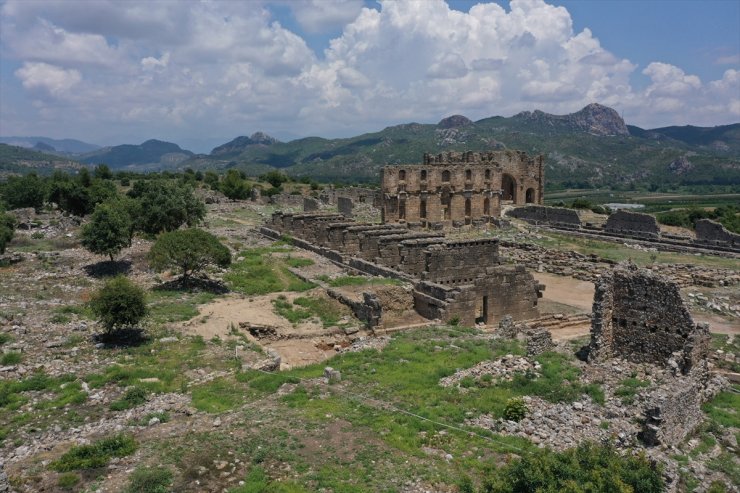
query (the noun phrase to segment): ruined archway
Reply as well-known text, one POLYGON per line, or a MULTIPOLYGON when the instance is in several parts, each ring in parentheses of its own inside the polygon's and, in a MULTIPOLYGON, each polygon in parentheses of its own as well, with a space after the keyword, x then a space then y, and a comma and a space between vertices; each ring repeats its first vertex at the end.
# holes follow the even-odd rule
POLYGON ((535 190, 532 188, 528 188, 526 191, 525 202, 528 203, 534 203, 536 202, 535 195, 535 190))
POLYGON ((504 174, 502 177, 502 189, 503 191, 502 200, 507 201, 511 201, 516 203, 516 197, 517 187, 516 180, 512 176, 508 174, 504 174))

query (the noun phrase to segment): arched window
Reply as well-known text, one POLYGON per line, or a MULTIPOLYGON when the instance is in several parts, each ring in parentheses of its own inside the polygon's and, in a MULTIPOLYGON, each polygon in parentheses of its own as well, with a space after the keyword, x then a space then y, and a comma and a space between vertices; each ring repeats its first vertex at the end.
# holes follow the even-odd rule
POLYGON ((399 173, 399 180, 401 181, 405 181, 406 179, 406 171, 404 170, 400 170, 399 173))
POLYGON ((491 176, 491 171, 490 169, 486 169, 485 172, 485 178, 486 180, 490 180, 491 176))
POLYGON ((420 177, 421 181, 426 181, 427 179, 427 171, 425 170, 421 170, 420 177))
POLYGON ((490 200, 487 196, 484 200, 484 215, 490 215, 490 200))
POLYGON ((450 171, 448 170, 444 170, 442 173, 442 182, 449 182, 450 180, 450 171))
POLYGON ((406 218, 406 201, 402 199, 399 203, 399 220, 405 220, 406 218))
POLYGON ((422 200, 420 203, 420 218, 425 219, 427 216, 427 205, 426 200, 422 200))
POLYGON ((465 215, 466 217, 470 217, 471 215, 471 201, 470 199, 466 199, 465 202, 465 215))
POLYGON ((508 174, 504 174, 502 178, 502 189, 503 191, 502 200, 508 201, 512 201, 516 203, 516 181, 512 176, 508 174))
POLYGON ((472 179, 472 170, 468 169, 465 172, 465 177, 467 181, 473 180, 472 179))

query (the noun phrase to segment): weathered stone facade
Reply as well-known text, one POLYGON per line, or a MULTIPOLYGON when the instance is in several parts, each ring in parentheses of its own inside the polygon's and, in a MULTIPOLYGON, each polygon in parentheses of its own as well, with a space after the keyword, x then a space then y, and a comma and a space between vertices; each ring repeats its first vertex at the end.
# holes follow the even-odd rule
POLYGON ((345 197, 337 197, 337 203, 338 211, 344 216, 348 218, 353 217, 353 212, 354 204, 351 198, 345 197))
POLYGON ((422 164, 384 166, 381 181, 382 219, 384 223, 406 222, 432 228, 484 223, 500 217, 502 203, 523 204, 527 203, 542 204, 544 180, 544 156, 531 157, 521 151, 504 150, 485 152, 449 152, 437 155, 425 154, 422 164))
POLYGON ((707 361, 710 339, 708 327, 704 324, 695 324, 682 299, 678 286, 673 282, 653 272, 637 268, 633 265, 619 265, 610 273, 606 274, 597 282, 594 298, 589 360, 601 360, 619 356, 632 361, 668 365, 672 359, 684 375, 707 361))
POLYGON ((605 231, 610 233, 648 239, 659 239, 660 231, 656 218, 652 215, 620 210, 610 215, 604 227, 605 231))
POLYGON ((573 209, 558 207, 551 207, 536 205, 520 207, 509 210, 506 215, 512 217, 520 219, 533 224, 543 224, 568 229, 579 229, 581 226, 581 222, 577 212, 573 209))
POLYGON ((303 200, 303 208, 304 212, 311 212, 319 210, 320 206, 319 201, 313 198, 309 197, 304 197, 303 200))
POLYGON ((491 324, 510 314, 517 319, 536 318, 538 300, 544 288, 522 266, 502 265, 498 252, 498 239, 459 241, 448 241, 441 233, 415 232, 401 224, 366 224, 349 221, 340 214, 288 214, 277 212, 263 233, 277 237, 285 233, 297 239, 295 244, 321 254, 335 261, 369 274, 402 279, 414 283, 413 295, 415 310, 425 318, 447 320, 455 318, 462 323, 470 325, 479 322, 491 324))

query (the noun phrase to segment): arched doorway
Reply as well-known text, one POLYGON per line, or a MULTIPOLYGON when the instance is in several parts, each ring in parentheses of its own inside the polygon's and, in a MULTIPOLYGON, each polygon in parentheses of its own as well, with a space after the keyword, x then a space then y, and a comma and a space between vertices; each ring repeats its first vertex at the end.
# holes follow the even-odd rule
POLYGON ((471 199, 467 198, 466 197, 464 206, 465 216, 465 221, 466 225, 471 223, 471 219, 472 207, 471 199))
POLYGON ((512 176, 508 174, 504 174, 502 177, 502 189, 503 191, 502 200, 516 202, 516 180, 512 176))
POLYGON ((484 215, 489 216, 490 216, 490 198, 486 197, 484 200, 484 215))
POLYGON ((533 188, 529 188, 526 190, 526 194, 525 199, 526 203, 535 203, 535 191, 533 188))

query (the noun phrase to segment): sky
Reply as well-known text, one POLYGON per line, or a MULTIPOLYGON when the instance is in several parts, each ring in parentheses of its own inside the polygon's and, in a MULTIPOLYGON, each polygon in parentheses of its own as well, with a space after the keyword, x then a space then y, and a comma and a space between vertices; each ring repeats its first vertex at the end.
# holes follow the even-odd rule
POLYGON ((708 126, 740 122, 740 0, 506 0, 482 2, 467 0, 180 0, 0 0, 0 135, 74 138, 101 145, 134 144, 153 138, 174 142, 196 152, 204 152, 237 136, 262 131, 282 140, 310 136, 347 137, 407 122, 435 123, 445 117, 459 113, 475 120, 495 115, 508 116, 537 109, 559 115, 573 112, 594 101, 615 108, 628 123, 646 128, 688 124, 708 126))

